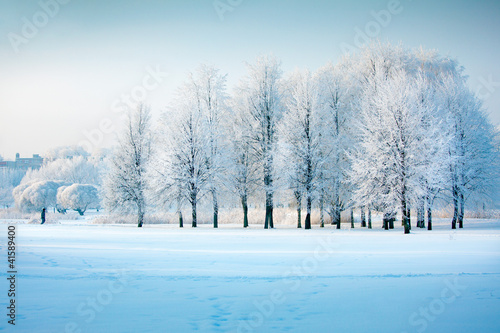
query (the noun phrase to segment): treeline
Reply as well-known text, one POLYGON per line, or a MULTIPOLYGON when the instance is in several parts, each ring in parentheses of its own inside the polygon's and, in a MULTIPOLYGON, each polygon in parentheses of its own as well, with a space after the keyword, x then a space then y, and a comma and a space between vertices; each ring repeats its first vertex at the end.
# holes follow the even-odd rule
POLYGON ((184 223, 183 211, 189 208, 191 225, 197 227, 197 213, 200 203, 209 203, 213 212, 213 226, 218 227, 219 208, 230 194, 237 196, 242 208, 243 226, 248 227, 249 200, 259 200, 265 205, 264 228, 274 228, 273 213, 277 197, 290 199, 297 208, 297 226, 302 227, 302 209, 305 213, 304 228, 311 229, 311 210, 319 209, 320 225, 330 222, 340 227, 341 211, 361 209, 363 217, 374 211, 383 212, 385 229, 393 228, 395 216, 399 212, 406 233, 410 232, 410 209, 417 213, 417 226, 432 228, 432 209, 437 202, 454 205, 452 228, 463 227, 465 205, 476 198, 487 199, 497 185, 499 154, 498 134, 488 119, 481 102, 468 86, 463 68, 454 60, 423 49, 410 50, 388 44, 374 43, 355 54, 345 56, 336 64, 329 64, 314 73, 300 70, 284 75, 279 61, 273 57, 261 57, 248 66, 248 72, 229 95, 226 86, 226 76, 213 66, 201 65, 178 89, 176 96, 154 127, 149 108, 142 104, 131 112, 103 176, 101 194, 105 207, 111 211, 132 211, 138 214, 138 227, 142 226, 147 207, 158 209, 176 208, 181 228, 184 223))

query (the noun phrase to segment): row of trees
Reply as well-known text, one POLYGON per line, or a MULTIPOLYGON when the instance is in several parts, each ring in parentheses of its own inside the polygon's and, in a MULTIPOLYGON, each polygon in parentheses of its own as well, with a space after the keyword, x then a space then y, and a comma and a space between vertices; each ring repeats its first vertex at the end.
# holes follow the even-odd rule
POLYGON ((490 194, 498 175, 498 144, 495 130, 488 120, 481 103, 467 85, 463 70, 456 61, 426 50, 408 50, 386 44, 375 43, 364 49, 360 54, 346 56, 336 65, 329 64, 315 73, 296 71, 284 79, 279 61, 272 57, 263 57, 248 66, 248 73, 239 83, 230 97, 226 90, 226 77, 212 66, 200 66, 178 90, 177 97, 161 118, 158 126, 152 129, 149 108, 141 104, 130 117, 111 162, 111 166, 104 183, 105 203, 109 209, 129 208, 138 212, 138 225, 142 226, 147 201, 159 207, 176 206, 181 227, 183 223, 182 211, 187 203, 191 206, 192 227, 197 226, 197 205, 201 199, 209 200, 213 208, 213 226, 218 227, 219 200, 222 193, 234 193, 239 196, 243 212, 243 225, 248 226, 248 199, 259 193, 265 194, 265 208, 264 228, 274 228, 273 211, 277 194, 296 202, 300 228, 302 203, 306 208, 305 229, 311 228, 311 210, 316 206, 320 212, 320 224, 324 226, 325 212, 339 228, 341 211, 355 207, 384 213, 384 227, 391 228, 397 210, 401 212, 405 233, 410 233, 410 206, 415 208, 419 227, 425 226, 424 216, 427 211, 428 229, 432 228, 432 209, 436 200, 451 201, 454 207, 452 227, 462 227, 465 203, 469 199, 490 194))

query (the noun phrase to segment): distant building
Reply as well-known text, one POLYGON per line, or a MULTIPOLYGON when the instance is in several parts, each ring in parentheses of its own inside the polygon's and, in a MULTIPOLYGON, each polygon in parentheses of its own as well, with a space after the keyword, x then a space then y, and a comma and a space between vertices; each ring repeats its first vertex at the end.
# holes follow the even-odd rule
POLYGON ((38 169, 42 166, 43 162, 43 158, 38 154, 33 154, 33 157, 29 158, 21 158, 19 152, 18 154, 17 152, 15 161, 0 161, 0 168, 22 169, 25 170, 30 169, 28 168, 34 169, 38 169))

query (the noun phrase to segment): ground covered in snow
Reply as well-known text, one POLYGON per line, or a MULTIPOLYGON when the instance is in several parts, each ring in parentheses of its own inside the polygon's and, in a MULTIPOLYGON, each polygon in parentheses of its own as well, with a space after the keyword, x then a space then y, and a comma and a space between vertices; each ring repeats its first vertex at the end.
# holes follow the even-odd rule
MULTIPOLYGON (((401 227, 385 232, 378 225, 372 230, 358 228, 336 230, 331 226, 305 231, 283 226, 269 231, 255 225, 246 230, 236 225, 223 225, 217 231, 205 225, 195 229, 188 227, 180 229, 172 225, 147 225, 141 229, 128 225, 94 225, 76 221, 45 225, 16 224, 17 264, 16 326, 9 325, 4 313, 0 325, 0 330, 18 332, 425 332, 500 332, 500 224, 498 220, 467 220, 463 230, 451 231, 448 223, 437 221, 434 232, 413 228, 411 235, 403 235, 401 227)), ((0 223, 2 273, 0 288, 3 312, 7 303, 7 220, 0 223)))

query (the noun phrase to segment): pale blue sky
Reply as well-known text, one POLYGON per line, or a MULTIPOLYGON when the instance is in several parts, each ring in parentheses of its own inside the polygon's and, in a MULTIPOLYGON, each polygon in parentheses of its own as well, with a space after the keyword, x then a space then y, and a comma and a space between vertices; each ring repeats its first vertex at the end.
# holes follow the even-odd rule
MULTIPOLYGON (((109 119, 116 128, 119 123, 119 114, 112 112, 112 105, 123 94, 129 94, 147 76, 146 67, 159 68, 169 73, 160 86, 148 93, 147 100, 156 115, 168 104, 173 92, 191 70, 203 62, 212 63, 228 74, 229 89, 246 72, 245 62, 251 62, 259 55, 272 53, 281 59, 285 72, 298 67, 314 70, 330 61, 336 62, 341 55, 341 43, 353 44, 357 29, 364 30, 374 19, 371 13, 386 9, 392 1, 284 1, 244 0, 231 11, 225 12, 221 21, 212 0, 156 1, 93 1, 73 0, 59 7, 59 11, 15 52, 9 39, 9 33, 21 35, 25 20, 33 23, 33 15, 43 23, 39 1, 18 1, 0 0, 0 155, 11 160, 18 151, 22 155, 41 154, 53 146, 76 144, 87 139, 85 132, 99 128, 99 122, 109 119)), ((500 1, 462 1, 400 0, 401 13, 392 15, 390 23, 380 28, 377 38, 406 46, 436 49, 442 54, 454 57, 465 67, 473 89, 480 89, 493 122, 500 125, 500 65, 499 61, 500 1), (481 82, 490 81, 499 83, 481 88, 481 82)), ((108 146, 114 139, 114 133, 103 133, 103 143, 108 146)), ((43 4, 57 0, 42 0, 43 4)))

